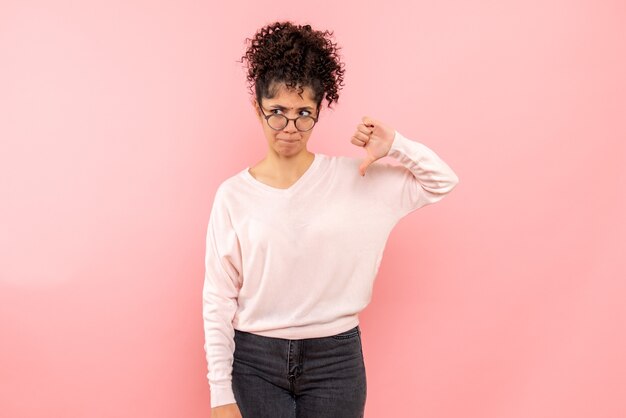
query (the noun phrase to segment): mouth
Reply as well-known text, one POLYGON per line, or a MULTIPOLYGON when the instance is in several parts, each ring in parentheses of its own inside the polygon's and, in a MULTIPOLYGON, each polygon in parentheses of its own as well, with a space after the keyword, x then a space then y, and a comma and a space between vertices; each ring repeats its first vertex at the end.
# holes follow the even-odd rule
POLYGON ((294 143, 299 141, 297 140, 289 140, 278 138, 277 138, 278 140, 289 143, 294 143))

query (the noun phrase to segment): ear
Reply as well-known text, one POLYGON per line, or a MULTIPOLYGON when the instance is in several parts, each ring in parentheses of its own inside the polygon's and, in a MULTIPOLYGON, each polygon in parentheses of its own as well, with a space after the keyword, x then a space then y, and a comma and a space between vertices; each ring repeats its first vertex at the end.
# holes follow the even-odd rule
POLYGON ((255 111, 255 113, 260 120, 261 116, 261 115, 256 98, 252 100, 251 103, 255 111))

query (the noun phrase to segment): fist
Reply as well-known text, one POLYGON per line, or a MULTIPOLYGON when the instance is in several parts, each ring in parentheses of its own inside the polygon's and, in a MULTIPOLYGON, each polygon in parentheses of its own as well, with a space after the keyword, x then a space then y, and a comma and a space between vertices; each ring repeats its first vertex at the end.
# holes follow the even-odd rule
POLYGON ((361 123, 358 124, 356 130, 351 139, 351 143, 357 146, 362 147, 366 150, 366 156, 359 168, 360 175, 364 176, 368 166, 378 159, 386 156, 393 142, 395 134, 395 130, 391 127, 375 119, 364 116, 361 123))
POLYGON ((237 403, 231 403, 212 408, 211 409, 211 418, 242 418, 242 416, 237 403))

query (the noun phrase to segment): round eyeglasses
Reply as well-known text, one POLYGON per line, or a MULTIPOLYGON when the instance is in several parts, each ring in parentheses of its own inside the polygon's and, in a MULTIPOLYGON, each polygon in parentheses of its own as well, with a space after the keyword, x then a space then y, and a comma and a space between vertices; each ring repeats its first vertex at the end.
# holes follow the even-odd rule
POLYGON ((312 129, 316 123, 319 117, 305 116, 300 116, 296 118, 288 118, 284 115, 278 114, 274 114, 266 115, 261 105, 259 107, 268 124, 272 129, 277 130, 282 130, 288 125, 289 121, 294 120, 295 126, 299 131, 308 131, 312 129))

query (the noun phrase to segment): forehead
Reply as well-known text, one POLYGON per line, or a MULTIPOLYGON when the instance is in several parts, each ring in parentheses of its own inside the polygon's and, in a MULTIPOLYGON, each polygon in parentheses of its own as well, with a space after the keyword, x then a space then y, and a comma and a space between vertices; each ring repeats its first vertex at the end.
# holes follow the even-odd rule
POLYGON ((287 108, 303 107, 307 106, 314 107, 315 105, 313 90, 307 86, 302 88, 302 93, 299 88, 287 88, 285 84, 274 84, 270 90, 270 94, 274 93, 272 98, 263 98, 266 105, 280 105, 287 108))

